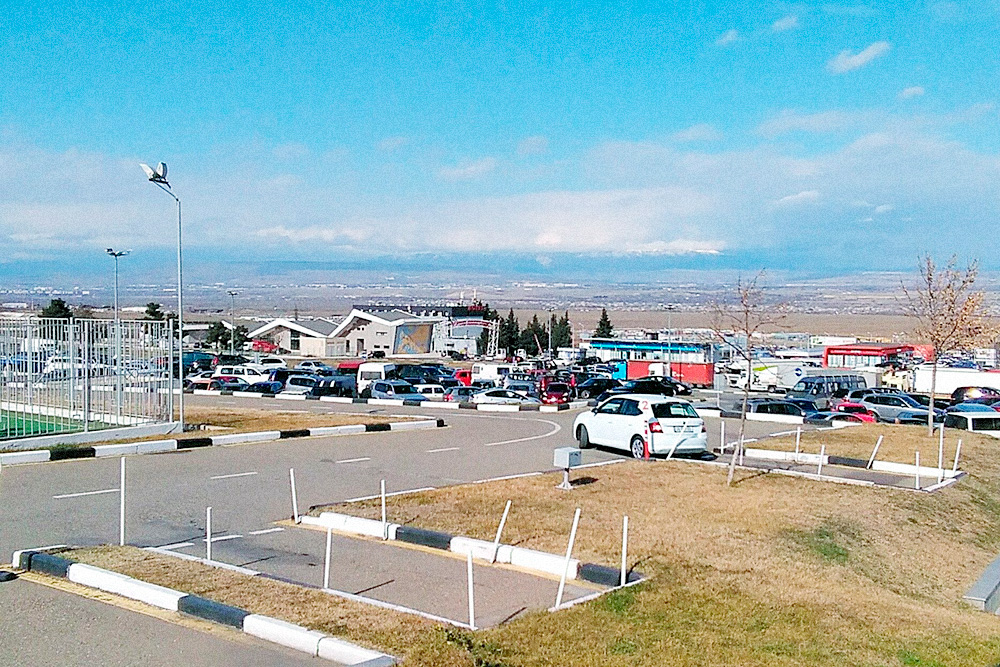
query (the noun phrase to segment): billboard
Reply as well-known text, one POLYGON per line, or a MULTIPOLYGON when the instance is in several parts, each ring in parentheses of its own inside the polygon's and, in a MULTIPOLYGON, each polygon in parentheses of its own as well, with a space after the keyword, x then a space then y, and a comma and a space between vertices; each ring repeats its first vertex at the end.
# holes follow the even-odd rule
POLYGON ((423 323, 419 324, 412 324, 400 325, 396 327, 394 350, 393 354, 399 355, 420 354, 428 354, 431 350, 433 327, 433 323, 423 323))

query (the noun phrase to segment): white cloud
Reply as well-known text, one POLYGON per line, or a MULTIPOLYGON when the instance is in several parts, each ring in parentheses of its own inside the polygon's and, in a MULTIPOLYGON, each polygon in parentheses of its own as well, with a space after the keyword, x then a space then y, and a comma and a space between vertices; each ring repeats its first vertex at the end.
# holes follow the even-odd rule
POLYGON ((914 86, 903 89, 898 95, 900 99, 909 99, 921 96, 925 94, 925 89, 921 86, 914 86))
POLYGON ((718 141, 724 138, 722 133, 711 124, 703 123, 697 124, 675 133, 671 137, 674 141, 683 142, 712 141, 718 141))
POLYGON ((827 63, 827 69, 832 73, 837 74, 841 74, 858 69, 868 64, 877 58, 882 56, 889 52, 891 45, 885 41, 879 41, 874 43, 857 53, 847 50, 842 51, 827 63))
POLYGON ((723 33, 715 42, 716 45, 721 46, 726 46, 733 43, 739 39, 740 35, 736 29, 730 29, 723 33))
POLYGON ((517 154, 521 156, 535 155, 542 154, 547 152, 549 143, 547 138, 543 136, 533 136, 522 139, 517 146, 517 154))
POLYGON ((775 117, 763 122, 757 127, 756 131, 765 136, 772 137, 793 132, 824 133, 836 132, 853 127, 868 118, 867 114, 834 110, 807 114, 803 114, 793 110, 785 110, 775 117))
POLYGON ((882 204, 874 208, 874 213, 879 214, 887 213, 893 211, 895 207, 889 204, 882 204))
POLYGON ((407 137, 399 136, 394 136, 385 138, 378 142, 377 147, 380 150, 386 152, 393 152, 409 144, 411 140, 407 137))
POLYGON ((789 15, 775 21, 772 25, 772 30, 775 32, 781 32, 799 28, 799 23, 797 15, 789 15))
POLYGON ((442 180, 451 182, 476 179, 486 175, 493 171, 497 165, 497 161, 491 157, 487 157, 474 161, 464 161, 453 167, 442 167, 437 170, 437 176, 442 180))
POLYGON ((806 190, 795 194, 782 197, 777 200, 775 204, 782 207, 795 206, 816 202, 820 199, 820 192, 815 190, 806 190))

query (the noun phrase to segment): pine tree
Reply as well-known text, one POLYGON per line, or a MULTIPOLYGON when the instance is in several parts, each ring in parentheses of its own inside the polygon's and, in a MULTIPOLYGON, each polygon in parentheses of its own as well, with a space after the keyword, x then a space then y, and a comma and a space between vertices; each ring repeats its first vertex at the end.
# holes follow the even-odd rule
POLYGON ((146 304, 145 317, 147 319, 157 321, 161 321, 165 318, 160 304, 155 302, 150 302, 146 304))
POLYGON ((63 299, 56 298, 51 300, 49 305, 43 308, 40 316, 44 318, 69 319, 74 315, 63 299))
POLYGON ((612 337, 614 327, 608 315, 606 308, 602 308, 601 317, 593 334, 595 338, 608 338, 612 337))
POLYGON ((513 355, 519 342, 520 328, 519 322, 514 314, 513 309, 510 309, 509 313, 506 319, 501 322, 499 341, 499 347, 507 350, 507 355, 513 355))

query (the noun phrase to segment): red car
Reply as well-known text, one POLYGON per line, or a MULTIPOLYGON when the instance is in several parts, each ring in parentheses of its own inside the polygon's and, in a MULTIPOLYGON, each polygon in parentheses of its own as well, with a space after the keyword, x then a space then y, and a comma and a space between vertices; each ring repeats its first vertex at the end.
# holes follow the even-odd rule
POLYGON ((837 412, 847 413, 858 418, 861 422, 871 423, 876 422, 877 418, 874 412, 870 410, 863 405, 858 403, 848 402, 842 402, 835 407, 834 411, 837 412))
POLYGON ((541 399, 544 404, 564 404, 569 402, 571 397, 571 389, 568 384, 561 382, 549 382, 541 393, 541 399))

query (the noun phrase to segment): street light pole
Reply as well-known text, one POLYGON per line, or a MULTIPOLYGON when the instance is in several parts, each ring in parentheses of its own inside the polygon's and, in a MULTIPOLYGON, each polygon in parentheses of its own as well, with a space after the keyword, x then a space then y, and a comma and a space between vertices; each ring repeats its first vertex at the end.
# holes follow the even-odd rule
POLYGON ((231 297, 231 320, 230 343, 230 355, 234 356, 234 342, 236 329, 234 313, 235 303, 235 296, 239 294, 239 291, 227 290, 227 294, 231 297))
POLYGON ((185 427, 184 414, 184 392, 183 381, 184 377, 183 354, 183 266, 182 243, 182 210, 181 201, 172 191, 166 177, 167 169, 166 164, 161 162, 155 170, 144 164, 140 165, 147 176, 148 180, 165 192, 176 202, 177 210, 177 291, 178 355, 181 391, 179 395, 178 408, 179 425, 182 433, 185 427))
POLYGON ((673 377, 672 370, 672 349, 673 341, 672 318, 672 313, 677 307, 671 303, 664 307, 666 308, 668 316, 668 336, 667 359, 667 374, 669 377, 673 377))
POLYGON ((130 250, 116 251, 108 247, 105 252, 114 259, 114 315, 115 341, 116 397, 116 414, 120 425, 122 414, 122 399, 123 395, 122 384, 122 348, 121 325, 119 312, 119 258, 129 254, 130 250))

